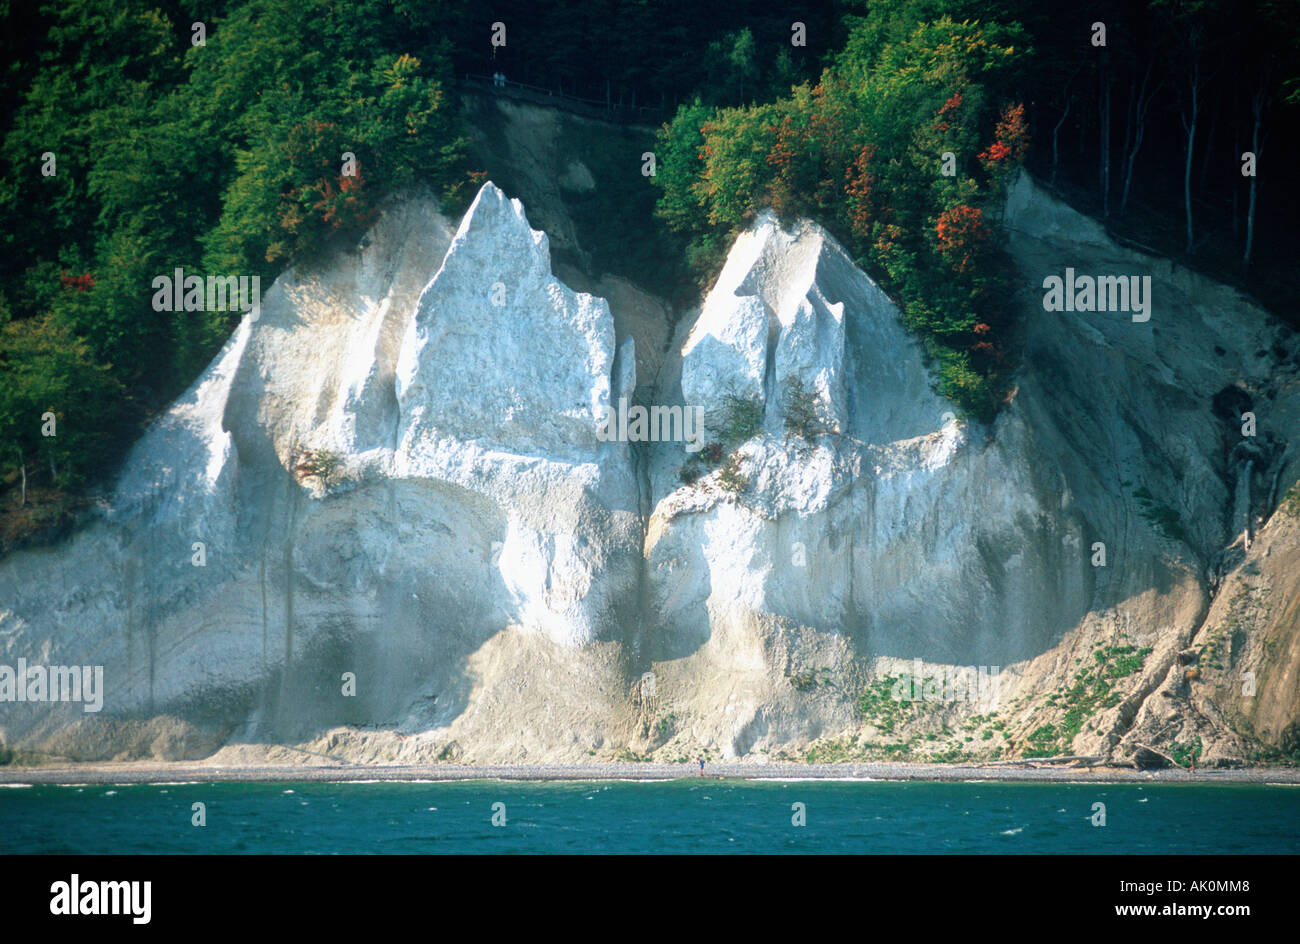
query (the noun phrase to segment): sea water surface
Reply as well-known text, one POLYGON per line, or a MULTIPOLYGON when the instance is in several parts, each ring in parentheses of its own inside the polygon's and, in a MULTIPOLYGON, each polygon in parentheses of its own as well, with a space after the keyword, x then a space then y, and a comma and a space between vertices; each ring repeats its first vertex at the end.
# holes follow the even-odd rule
POLYGON ((669 781, 534 782, 242 783, 0 787, 0 853, 308 853, 312 854, 547 853, 933 853, 1035 854, 1052 853, 1300 853, 1300 787, 1245 784, 1071 784, 784 781, 686 779, 669 781), (194 825, 199 802, 207 825, 194 825), (1097 803, 1104 804, 1105 826, 1099 822, 1097 803))

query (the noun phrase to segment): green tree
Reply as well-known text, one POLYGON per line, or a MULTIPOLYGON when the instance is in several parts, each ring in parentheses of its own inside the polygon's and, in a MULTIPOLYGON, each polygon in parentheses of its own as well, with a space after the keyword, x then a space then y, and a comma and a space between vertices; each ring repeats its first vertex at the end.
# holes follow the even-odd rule
POLYGON ((180 267, 191 273, 261 275, 264 286, 288 263, 309 261, 336 234, 354 234, 374 218, 381 197, 403 187, 430 187, 454 214, 468 199, 465 137, 453 97, 447 45, 439 37, 448 11, 402 2, 363 0, 343 6, 326 0, 233 0, 195 15, 173 2, 126 0, 108 5, 74 0, 42 7, 39 18, 20 17, 21 27, 36 31, 21 63, 5 72, 3 94, 17 102, 0 143, 6 165, 15 170, 0 183, 0 297, 5 327, 0 369, 4 416, 0 420, 0 473, 22 471, 39 451, 65 488, 106 470, 139 419, 185 388, 225 339, 238 313, 154 311, 152 279, 180 267), (43 403, 59 416, 60 436, 33 440, 30 416, 43 403), (206 45, 191 46, 188 23, 202 17, 207 27, 206 45), (41 174, 48 153, 54 156, 56 174, 41 174))
POLYGON ((115 437, 123 420, 121 387, 106 366, 97 364, 87 344, 50 316, 8 323, 0 327, 0 364, 6 379, 0 386, 0 468, 19 471, 24 482, 48 473, 47 482, 58 489, 77 484, 96 473, 116 456, 115 437))
MULTIPOLYGON (((904 321, 921 336, 936 364, 938 388, 975 415, 991 418, 1010 362, 1005 346, 1010 278, 998 248, 996 209, 1006 183, 1027 152, 1027 133, 1023 107, 998 98, 1019 66, 1021 34, 1014 25, 988 24, 945 16, 919 22, 888 16, 875 7, 869 16, 851 18, 848 44, 815 86, 800 85, 775 102, 703 112, 698 102, 684 109, 660 132, 659 153, 665 155, 658 214, 670 226, 691 236, 702 278, 716 272, 724 246, 765 205, 783 216, 812 215, 839 236, 861 264, 878 275, 901 302, 904 321), (939 172, 944 152, 960 156, 958 174, 939 172)), ((911 12, 951 6, 939 3, 905 4, 911 12)))

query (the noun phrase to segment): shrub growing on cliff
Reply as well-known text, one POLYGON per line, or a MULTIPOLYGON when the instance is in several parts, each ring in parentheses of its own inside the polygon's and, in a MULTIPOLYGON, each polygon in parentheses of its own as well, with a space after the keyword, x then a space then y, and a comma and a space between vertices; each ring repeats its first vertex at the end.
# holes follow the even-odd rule
POLYGON ((834 431, 825 418, 824 402, 815 390, 809 390, 799 377, 793 375, 787 379, 784 389, 785 411, 784 423, 787 432, 808 442, 834 431))
POLYGON ((342 466, 341 457, 329 450, 321 450, 299 449, 294 462, 294 474, 300 482, 313 477, 323 486, 327 486, 338 481, 342 466))
POLYGON ((1297 481, 1283 496, 1281 503, 1286 512, 1295 517, 1300 517, 1300 481, 1297 481))
POLYGON ((763 402, 759 399, 746 397, 732 393, 724 395, 723 428, 719 434, 722 442, 729 446, 737 445, 750 439, 761 430, 764 410, 763 402))
POLYGON ((734 453, 727 457, 719 471, 718 480, 718 485, 725 492, 732 495, 738 495, 744 492, 749 486, 749 481, 740 470, 739 457, 734 453))

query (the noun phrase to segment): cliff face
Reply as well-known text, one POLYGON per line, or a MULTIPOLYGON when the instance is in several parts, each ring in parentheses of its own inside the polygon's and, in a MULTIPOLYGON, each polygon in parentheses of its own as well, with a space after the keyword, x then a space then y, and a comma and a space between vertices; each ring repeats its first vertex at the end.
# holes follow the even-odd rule
POLYGON ((1005 216, 1026 287, 1025 357, 1015 397, 991 431, 965 426, 927 388, 923 358, 899 326, 894 306, 818 227, 806 224, 786 232, 766 217, 741 239, 683 342, 680 374, 660 386, 716 411, 727 391, 763 399, 764 433, 740 447, 739 471, 751 484, 738 498, 719 490, 717 474, 674 491, 672 456, 652 464, 653 493, 661 495, 646 538, 655 631, 650 649, 670 683, 709 695, 705 739, 742 753, 816 740, 821 756, 885 756, 893 749, 950 756, 1083 753, 1141 762, 1159 759, 1147 745, 1228 761, 1256 752, 1228 718, 1193 706, 1234 697, 1232 676, 1270 662, 1270 696, 1245 696, 1251 711, 1268 712, 1275 747, 1299 712, 1290 642, 1298 577, 1275 575, 1275 607, 1254 624, 1254 634, 1276 638, 1277 657, 1248 658, 1252 628, 1241 629, 1233 665, 1197 675, 1210 598, 1245 552, 1236 530, 1271 505, 1239 502, 1246 480, 1264 494, 1271 479, 1295 480, 1283 447, 1297 425, 1296 343, 1264 313, 1227 288, 1113 245, 1095 225, 1047 197, 1026 178, 1011 193, 1005 216), (1125 313, 1045 312, 1038 286, 1067 267, 1097 275, 1151 275, 1153 310, 1148 322, 1125 313), (879 679, 918 672, 926 679, 959 665, 977 679, 987 666, 987 688, 907 702, 904 718, 879 703, 879 679), (802 442, 783 428, 791 376, 822 396, 826 420, 842 433, 802 442), (1222 405, 1260 399, 1254 437, 1241 436, 1241 414, 1222 405))
POLYGON ((394 205, 363 244, 321 273, 283 276, 202 377, 137 444, 104 516, 59 547, 0 560, 0 664, 104 665, 104 711, 86 714, 78 704, 0 704, 0 737, 23 757, 283 757, 280 747, 359 760, 577 761, 618 756, 940 757, 1083 753, 1144 762, 1199 749, 1203 764, 1296 749, 1300 525, 1274 506, 1298 473, 1286 443, 1300 426, 1299 343, 1234 291, 1112 244, 1098 228, 1021 179, 1006 205, 1012 252, 1025 277, 1024 365, 1016 395, 992 430, 963 422, 931 390, 924 358, 888 299, 820 227, 761 218, 738 240, 704 304, 670 330, 652 299, 622 282, 607 301, 572 290, 553 275, 547 237, 529 227, 522 206, 487 184, 456 229, 422 198, 394 205), (1083 274, 1152 276, 1151 321, 1118 314, 1043 311, 1040 284, 1070 267, 1083 274), (708 434, 696 444, 600 434, 602 418, 620 403, 702 410, 708 434), (889 697, 919 667, 924 678, 961 666, 979 681, 971 694, 921 686, 914 701, 889 697), (801 388, 816 400, 827 434, 790 432, 801 388), (733 438, 739 402, 750 403, 752 428, 733 438), (1255 414, 1256 436, 1242 437, 1242 411, 1255 414))
POLYGON ((533 737, 550 748, 588 713, 595 719, 617 714, 607 640, 632 619, 640 545, 637 487, 625 444, 597 442, 595 418, 613 394, 629 395, 634 374, 616 356, 613 322, 605 301, 573 292, 551 277, 546 236, 529 228, 519 204, 486 185, 455 233, 429 201, 396 206, 367 238, 368 247, 320 274, 284 276, 267 295, 259 322, 246 321, 206 373, 135 448, 106 517, 58 550, 18 556, 2 565, 4 661, 105 665, 104 712, 87 715, 80 705, 4 705, 4 740, 45 753, 95 758, 144 751, 203 753, 222 742, 301 742, 336 724, 427 730, 454 724, 495 730, 494 701, 535 701, 539 711, 501 739, 506 757, 533 737), (543 666, 559 652, 564 672, 550 676, 543 666))

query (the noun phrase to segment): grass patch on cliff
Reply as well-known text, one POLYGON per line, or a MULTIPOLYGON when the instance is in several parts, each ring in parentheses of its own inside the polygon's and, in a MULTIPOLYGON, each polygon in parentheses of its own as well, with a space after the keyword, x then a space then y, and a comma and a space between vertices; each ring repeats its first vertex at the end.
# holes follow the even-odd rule
POLYGON ((797 673, 787 676, 788 681, 796 691, 805 692, 815 691, 818 687, 834 687, 834 683, 831 678, 831 669, 824 667, 797 673))
POLYGON ((1208 667, 1221 671, 1225 668, 1224 661, 1231 663, 1234 650, 1242 641, 1246 633, 1254 629, 1258 616, 1266 611, 1267 591, 1261 587, 1242 586, 1230 600, 1227 613, 1220 624, 1209 633, 1199 656, 1208 667))
POLYGON ((1294 517, 1300 517, 1300 481, 1299 479, 1284 495, 1279 505, 1289 514, 1294 517))
POLYGON ((885 734, 892 734, 900 722, 916 715, 915 702, 905 703, 914 706, 909 710, 904 708, 905 702, 893 697, 894 686, 901 681, 910 687, 912 682, 909 674, 897 677, 885 677, 868 684, 859 696, 857 708, 868 724, 885 734))
POLYGON ((1201 756, 1204 749, 1199 735, 1193 742, 1183 743, 1176 740, 1172 741, 1169 746, 1169 753, 1178 767, 1192 768, 1201 756))
POLYGON ((1251 763, 1278 764, 1288 766, 1300 766, 1300 722, 1293 722, 1282 734, 1279 745, 1260 744, 1256 750, 1247 753, 1246 760, 1251 763))
POLYGON ((896 693, 921 691, 928 680, 903 673, 872 680, 859 691, 856 707, 865 725, 887 740, 859 742, 856 759, 912 761, 923 763, 956 763, 999 758, 1010 747, 1010 740, 1005 731, 1006 721, 993 713, 972 715, 960 721, 958 732, 951 729, 944 713, 953 706, 953 702, 895 697, 896 693))
POLYGON ((1071 753, 1074 738, 1098 711, 1118 705, 1122 697, 1118 682, 1140 671, 1152 649, 1125 645, 1097 647, 1090 664, 1083 664, 1067 685, 1061 686, 1045 700, 1046 707, 1062 711, 1061 718, 1037 726, 1025 739, 1026 747, 1022 755, 1028 758, 1060 756, 1071 753))
POLYGON ((1179 514, 1173 507, 1165 503, 1157 501, 1147 488, 1143 486, 1132 493, 1139 504, 1139 513, 1161 533, 1172 540, 1189 543, 1189 536, 1181 521, 1179 514))
POLYGON ((700 451, 688 457, 679 471, 679 478, 684 484, 692 485, 703 476, 713 471, 719 471, 717 483, 724 492, 739 496, 749 487, 749 481, 740 470, 740 457, 733 450, 761 432, 765 406, 761 399, 739 395, 733 391, 724 395, 721 423, 718 432, 719 440, 707 443, 700 451))
POLYGON ((959 764, 996 759, 1002 756, 1004 749, 1000 746, 987 751, 971 752, 961 741, 945 741, 941 735, 932 732, 926 735, 915 735, 904 740, 889 742, 856 741, 851 738, 830 739, 813 744, 803 754, 801 759, 807 763, 893 762, 959 764))

